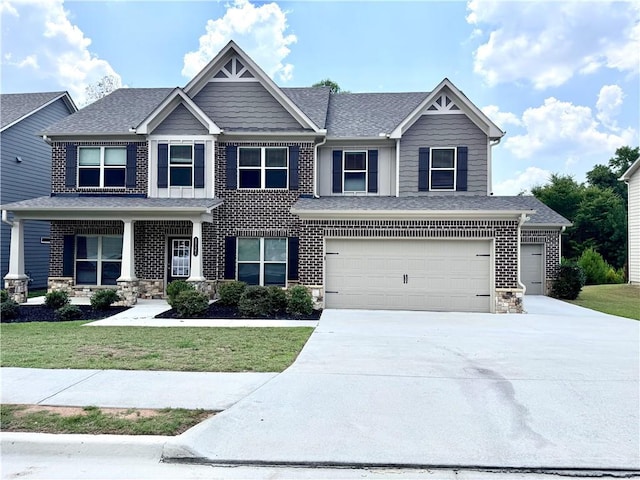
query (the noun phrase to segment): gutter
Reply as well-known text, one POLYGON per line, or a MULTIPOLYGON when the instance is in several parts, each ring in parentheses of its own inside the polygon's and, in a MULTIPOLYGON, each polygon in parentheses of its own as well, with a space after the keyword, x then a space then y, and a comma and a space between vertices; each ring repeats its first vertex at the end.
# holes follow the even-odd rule
POLYGON ((318 147, 319 147, 327 143, 327 137, 325 136, 322 142, 318 143, 314 146, 314 157, 313 180, 313 198, 320 198, 317 191, 318 161, 318 147))
POLYGON ((2 210, 2 222, 10 226, 13 226, 13 221, 8 219, 8 211, 6 210, 2 210))

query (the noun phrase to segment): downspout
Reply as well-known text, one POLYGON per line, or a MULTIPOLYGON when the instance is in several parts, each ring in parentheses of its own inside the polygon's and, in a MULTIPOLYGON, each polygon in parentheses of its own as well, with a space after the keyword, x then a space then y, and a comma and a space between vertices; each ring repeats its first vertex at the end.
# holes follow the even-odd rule
POLYGON ((396 138, 396 164, 395 187, 395 196, 397 197, 401 196, 400 195, 399 176, 400 174, 400 138, 396 138))
POLYGON ((522 290, 523 296, 526 291, 526 287, 521 281, 521 229, 523 224, 530 219, 525 213, 522 213, 518 224, 517 235, 518 242, 517 243, 517 283, 522 290))
POLYGON ((493 144, 491 139, 489 140, 488 145, 488 159, 487 166, 488 172, 487 191, 487 195, 493 195, 492 186, 492 148, 497 145, 501 142, 501 138, 493 139, 493 144))
POLYGON ((326 135, 323 140, 315 145, 314 150, 314 157, 313 180, 313 198, 320 198, 317 191, 318 165, 318 148, 323 145, 326 144, 327 140, 326 135))
POLYGON ((13 226, 13 221, 8 219, 8 211, 6 210, 2 210, 2 222, 10 226, 13 226))

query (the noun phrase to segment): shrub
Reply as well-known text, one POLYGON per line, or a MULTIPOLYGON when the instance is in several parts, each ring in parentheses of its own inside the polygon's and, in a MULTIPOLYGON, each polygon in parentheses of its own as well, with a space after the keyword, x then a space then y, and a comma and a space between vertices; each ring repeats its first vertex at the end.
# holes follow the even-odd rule
POLYGON ((270 293, 269 288, 260 286, 247 286, 244 290, 238 303, 238 309, 243 316, 252 317, 261 317, 269 315, 272 311, 272 297, 270 293))
POLYGON ((2 322, 7 322, 5 321, 11 320, 17 317, 19 312, 19 304, 15 301, 7 296, 7 300, 2 301, 0 304, 0 318, 2 322))
POLYGON ((105 310, 110 308, 112 304, 116 302, 121 300, 115 289, 97 290, 91 297, 90 302, 92 307, 97 310, 105 310))
POLYGON ((313 301, 310 293, 304 286, 298 285, 288 289, 287 294, 287 312, 293 315, 310 315, 313 311, 313 301))
POLYGON ((3 303, 9 300, 9 296, 7 291, 3 289, 1 290, 0 291, 0 303, 3 303))
POLYGON ((179 317, 195 317, 200 316, 208 309, 209 303, 209 299, 206 294, 199 292, 193 288, 191 289, 187 289, 180 292, 173 301, 173 306, 176 310, 179 317))
POLYGON ((606 275, 606 284, 618 284, 625 283, 626 279, 624 269, 620 269, 616 270, 612 267, 609 268, 606 275))
POLYGON ((69 304, 69 298, 68 294, 64 291, 53 291, 46 294, 45 298, 45 302, 46 306, 52 309, 56 310, 64 306, 69 304))
POLYGON ((183 280, 174 280, 167 285, 167 301, 172 308, 176 308, 175 301, 181 292, 186 291, 195 291, 195 287, 191 284, 183 280))
POLYGON ((271 313, 282 312, 286 311, 287 305, 287 299, 286 292, 281 287, 275 286, 269 286, 268 290, 271 306, 271 313))
POLYGON ((77 305, 67 304, 57 309, 55 315, 57 320, 62 321, 67 321, 80 319, 82 316, 82 312, 77 305))
POLYGON ((552 284, 551 295, 556 298, 573 300, 577 298, 581 290, 585 283, 585 275, 583 270, 576 262, 563 260, 563 261, 559 269, 558 275, 552 284))
POLYGON ((233 281, 221 283, 218 288, 219 303, 223 305, 232 306, 237 306, 244 291, 247 286, 245 282, 233 281))
POLYGON ((611 267, 597 251, 591 247, 590 247, 583 251, 577 262, 584 272, 586 277, 586 285, 594 285, 607 283, 607 273, 611 267))

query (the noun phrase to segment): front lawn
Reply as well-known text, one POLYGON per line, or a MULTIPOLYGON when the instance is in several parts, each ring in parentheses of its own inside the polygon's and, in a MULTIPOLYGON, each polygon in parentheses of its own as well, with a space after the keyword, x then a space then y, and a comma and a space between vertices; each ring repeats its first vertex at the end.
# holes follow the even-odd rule
POLYGON ((616 284, 612 285, 595 285, 583 287, 578 298, 569 302, 583 307, 609 314, 633 319, 640 320, 640 286, 634 286, 626 284, 616 284))
POLYGON ((59 323, 47 323, 41 322, 14 324, 2 324, 0 332, 0 366, 5 367, 49 368, 191 371, 222 372, 280 372, 289 366, 295 359, 314 329, 305 327, 216 328, 190 327, 161 328, 147 327, 83 327, 85 320, 59 323))

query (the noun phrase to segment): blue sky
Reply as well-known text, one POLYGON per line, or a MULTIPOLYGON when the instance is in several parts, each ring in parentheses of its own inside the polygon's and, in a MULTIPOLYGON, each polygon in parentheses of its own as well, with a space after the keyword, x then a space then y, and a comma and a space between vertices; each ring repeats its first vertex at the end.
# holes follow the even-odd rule
POLYGON ((507 133, 501 144, 494 148, 493 183, 495 194, 514 194, 546 181, 550 173, 568 173, 580 181, 596 163, 606 163, 620 145, 638 146, 640 125, 640 6, 639 2, 573 1, 510 2, 493 0, 450 1, 253 2, 244 0, 182 2, 124 1, 0 0, 1 28, 1 87, 2 93, 68 90, 79 105, 84 105, 85 88, 107 74, 116 76, 125 87, 182 86, 232 38, 281 86, 307 86, 327 76, 351 92, 402 91, 429 91, 446 76, 507 133))

